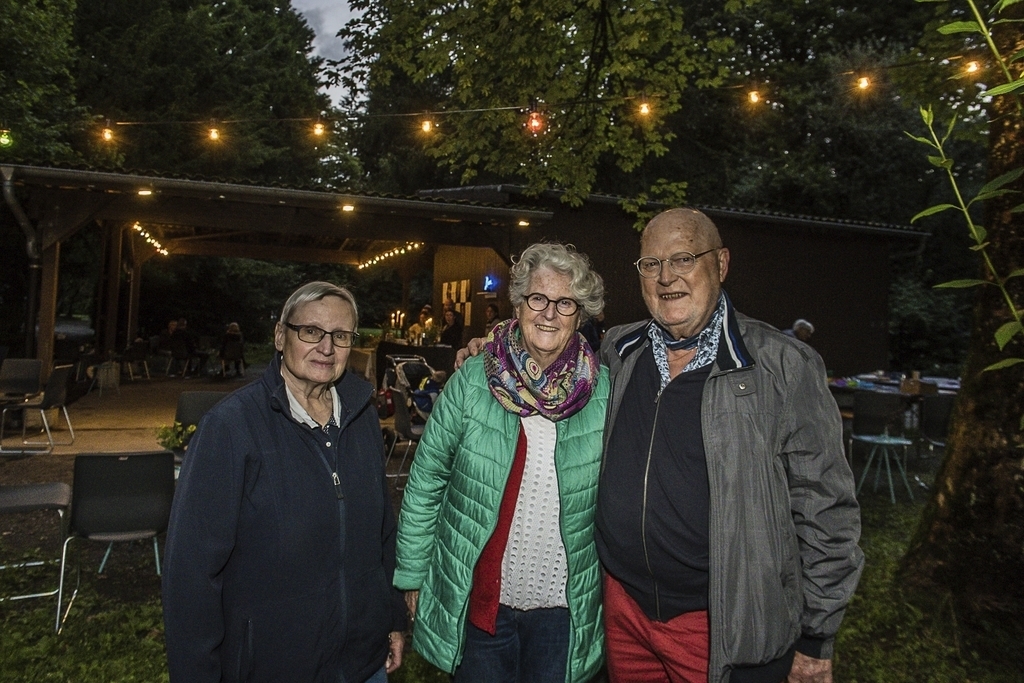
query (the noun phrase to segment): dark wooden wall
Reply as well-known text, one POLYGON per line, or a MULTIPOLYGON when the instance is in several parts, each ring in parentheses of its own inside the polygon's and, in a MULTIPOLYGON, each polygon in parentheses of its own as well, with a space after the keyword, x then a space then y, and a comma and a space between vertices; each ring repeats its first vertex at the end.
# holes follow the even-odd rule
MULTIPOLYGON (((739 311, 784 330, 797 318, 806 318, 817 328, 811 344, 822 356, 829 371, 839 376, 888 368, 887 298, 890 280, 889 259, 890 248, 908 249, 919 236, 878 234, 851 226, 802 221, 710 211, 731 254, 731 265, 725 286, 739 311)), ((535 241, 548 240, 571 243, 588 255, 606 284, 606 325, 610 326, 649 317, 640 294, 639 278, 632 263, 639 257, 639 236, 632 226, 632 219, 613 204, 590 202, 577 209, 554 202, 544 206, 555 211, 554 219, 544 225, 515 230, 511 242, 513 255, 535 241)), ((442 247, 435 261, 435 298, 440 301, 440 282, 469 276, 477 287, 488 267, 508 274, 497 255, 487 259, 488 250, 442 247)), ((503 315, 508 313, 507 282, 502 279, 499 297, 503 315)), ((484 308, 474 298, 473 325, 480 325, 484 308)))

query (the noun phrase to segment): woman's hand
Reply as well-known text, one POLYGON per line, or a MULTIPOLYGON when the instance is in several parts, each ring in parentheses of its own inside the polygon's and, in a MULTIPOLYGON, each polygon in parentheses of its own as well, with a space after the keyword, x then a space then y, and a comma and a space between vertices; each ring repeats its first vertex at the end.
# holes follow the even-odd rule
POLYGON ((414 621, 417 608, 419 590, 411 590, 405 592, 404 597, 409 613, 410 622, 414 621))
POLYGON ((403 632, 399 631, 394 631, 389 634, 389 652, 386 664, 386 673, 391 674, 401 666, 402 662, 405 641, 403 632))
POLYGON ((457 370, 469 357, 479 355, 483 350, 487 340, 484 336, 477 338, 472 338, 464 348, 458 350, 453 368, 457 370))

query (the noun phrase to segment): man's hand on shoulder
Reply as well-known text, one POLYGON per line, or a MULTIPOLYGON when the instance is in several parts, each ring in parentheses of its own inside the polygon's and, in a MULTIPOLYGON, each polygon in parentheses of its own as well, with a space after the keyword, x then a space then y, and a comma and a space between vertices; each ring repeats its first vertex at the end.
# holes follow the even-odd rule
POLYGON ((466 346, 457 352, 454 364, 455 370, 459 369, 464 362, 470 357, 479 355, 483 350, 486 343, 486 338, 481 337, 471 339, 466 346))
POLYGON ((832 661, 828 659, 818 659, 796 652, 790 672, 785 683, 832 683, 832 661))

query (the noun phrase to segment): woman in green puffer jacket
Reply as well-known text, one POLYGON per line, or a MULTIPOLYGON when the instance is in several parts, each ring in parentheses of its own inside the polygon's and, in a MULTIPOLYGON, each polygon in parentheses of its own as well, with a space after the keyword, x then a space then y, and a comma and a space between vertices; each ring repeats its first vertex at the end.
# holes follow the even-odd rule
POLYGON ((395 587, 406 591, 406 601, 415 619, 413 645, 428 661, 453 674, 455 683, 581 683, 596 675, 603 661, 600 572, 594 539, 594 514, 609 377, 577 328, 603 308, 603 283, 584 256, 559 244, 535 244, 528 248, 511 270, 510 299, 517 317, 494 327, 482 354, 468 360, 447 384, 432 412, 416 452, 400 513, 395 587))

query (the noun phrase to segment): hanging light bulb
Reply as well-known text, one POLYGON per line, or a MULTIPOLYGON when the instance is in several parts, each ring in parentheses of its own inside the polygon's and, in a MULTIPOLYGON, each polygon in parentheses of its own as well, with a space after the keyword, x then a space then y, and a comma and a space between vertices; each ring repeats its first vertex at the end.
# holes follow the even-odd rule
POLYGON ((980 69, 980 64, 976 61, 970 61, 965 65, 965 69, 966 73, 971 74, 977 73, 980 69))
POLYGON ((5 147, 10 147, 13 143, 13 138, 10 130, 6 129, 0 129, 0 146, 5 147))
POLYGON ((106 125, 101 132, 101 137, 103 141, 108 142, 112 141, 114 137, 113 132, 110 126, 110 120, 107 118, 106 125))
POLYGON ((864 90, 870 87, 871 84, 869 78, 865 77, 860 77, 857 81, 857 88, 864 90))
POLYGON ((640 103, 638 110, 640 115, 645 116, 649 115, 651 112, 651 107, 649 103, 645 101, 640 103))
POLYGON ((526 125, 528 130, 534 135, 536 135, 542 132, 545 126, 544 118, 538 111, 532 111, 529 115, 526 125))
POLYGON ((317 136, 322 136, 325 132, 325 126, 322 122, 318 121, 313 125, 313 134, 317 136))
POLYGON ((429 133, 433 131, 434 126, 433 122, 429 119, 423 119, 420 125, 421 129, 424 133, 429 133))
POLYGON ((761 98, 759 91, 753 90, 748 92, 747 97, 750 103, 756 103, 760 102, 761 98))
POLYGON ((219 129, 215 128, 210 128, 208 132, 209 140, 216 141, 220 139, 220 134, 219 129))

